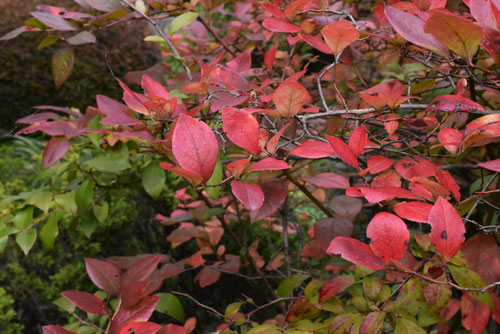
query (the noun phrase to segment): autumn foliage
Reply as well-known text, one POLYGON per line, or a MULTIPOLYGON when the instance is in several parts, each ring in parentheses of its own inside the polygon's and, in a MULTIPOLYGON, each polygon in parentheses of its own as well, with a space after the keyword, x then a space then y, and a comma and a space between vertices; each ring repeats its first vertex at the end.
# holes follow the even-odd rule
MULTIPOLYGON (((55 106, 37 106, 38 112, 18 121, 26 125, 19 134, 42 132, 50 136, 43 154, 43 165, 48 168, 77 159, 59 174, 64 178, 74 168, 72 199, 80 221, 99 221, 102 211, 95 209, 95 189, 124 181, 133 161, 143 170, 141 181, 146 192, 156 199, 161 195, 167 173, 178 175, 176 211, 159 213, 153 223, 167 226, 169 253, 85 260, 87 273, 96 287, 95 291, 61 291, 75 317, 74 323, 44 326, 44 333, 102 332, 109 333, 186 333, 203 331, 262 333, 397 333, 454 332, 460 327, 475 333, 498 329, 500 314, 499 178, 500 166, 500 2, 495 0, 383 2, 297 1, 118 1, 80 0, 81 12, 42 4, 25 25, 2 37, 5 41, 27 31, 57 35, 60 45, 52 60, 55 86, 70 80, 75 48, 84 43, 99 43, 94 33, 136 20, 151 21, 156 35, 145 38, 161 49, 165 62, 146 70, 116 77, 124 93, 121 101, 97 94, 96 103, 83 112, 55 106), (164 282, 194 270, 198 289, 215 288, 224 274, 255 284, 247 296, 233 296, 229 306, 195 299, 193 291, 166 290, 164 282), (175 316, 180 304, 178 297, 213 315, 215 325, 197 323, 194 317, 175 316), (168 313, 173 318, 170 324, 154 322, 154 311, 168 313), (154 21, 173 16, 168 29, 162 30, 154 21), (145 168, 140 159, 151 161, 145 168)), ((37 231, 51 213, 50 208, 68 211, 56 195, 45 210, 32 202, 18 204, 14 211, 23 213, 29 205, 37 207, 28 224, 17 219, 0 229, 3 236, 13 235, 26 255, 37 239, 37 231)), ((56 238, 57 233, 44 231, 43 238, 56 238)))

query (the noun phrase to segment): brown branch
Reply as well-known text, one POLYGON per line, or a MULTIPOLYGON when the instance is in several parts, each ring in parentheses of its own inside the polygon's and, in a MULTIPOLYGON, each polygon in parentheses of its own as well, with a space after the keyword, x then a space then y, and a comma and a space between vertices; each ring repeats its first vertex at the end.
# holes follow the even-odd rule
POLYGON ((254 310, 250 312, 246 315, 247 321, 249 321, 251 316, 257 312, 268 307, 280 302, 287 301, 295 300, 298 298, 292 297, 287 297, 283 298, 279 298, 269 302, 263 305, 259 306, 254 310))
POLYGON ((312 194, 308 189, 294 178, 288 171, 284 170, 282 170, 283 174, 285 175, 287 179, 300 189, 314 204, 329 217, 333 217, 334 215, 315 197, 312 194))
POLYGON ((193 301, 195 303, 199 306, 205 309, 206 309, 213 314, 219 317, 224 318, 224 315, 219 312, 213 308, 201 303, 193 297, 186 293, 179 292, 175 291, 170 291, 172 294, 186 297, 193 301))
POLYGON ((17 232, 17 233, 21 233, 30 229, 42 221, 47 218, 55 212, 57 211, 57 208, 48 212, 44 215, 41 217, 37 219, 31 224, 25 228, 22 229, 17 232))
POLYGON ((234 57, 238 56, 229 48, 222 40, 213 30, 199 15, 197 18, 197 19, 210 33, 216 40, 218 43, 222 45, 222 47, 234 57))

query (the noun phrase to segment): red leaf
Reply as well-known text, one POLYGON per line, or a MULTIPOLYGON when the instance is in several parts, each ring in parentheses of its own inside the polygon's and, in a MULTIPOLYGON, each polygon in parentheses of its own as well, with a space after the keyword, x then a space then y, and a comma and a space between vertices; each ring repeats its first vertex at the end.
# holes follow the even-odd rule
POLYGON ((432 35, 425 32, 424 27, 425 22, 418 17, 387 5, 385 12, 390 23, 401 36, 407 40, 415 44, 431 50, 440 55, 447 57, 449 53, 447 48, 443 45, 435 38, 432 35))
POLYGON ((271 157, 267 157, 257 162, 248 168, 247 172, 261 171, 266 170, 279 170, 288 169, 292 167, 293 166, 288 165, 285 161, 276 159, 271 157))
POLYGON ((279 19, 272 17, 274 18, 267 18, 262 22, 262 26, 271 31, 276 32, 293 33, 297 33, 301 31, 301 28, 283 20, 279 19))
POLYGON ((100 315, 106 315, 110 312, 106 307, 104 302, 101 299, 94 295, 86 292, 76 291, 65 291, 60 294, 69 300, 78 307, 84 311, 90 313, 100 315))
POLYGON ((159 98, 157 97, 162 98, 169 101, 170 97, 168 91, 158 82, 150 77, 146 74, 145 73, 142 77, 142 87, 145 91, 145 95, 152 99, 159 98))
POLYGON ((162 327, 162 326, 155 323, 149 322, 134 322, 126 325, 120 328, 120 329, 117 334, 131 334, 129 333, 138 334, 154 334, 159 331, 162 327))
POLYGON ((500 280, 500 247, 493 236, 487 236, 480 234, 478 234, 468 239, 467 239, 460 249, 469 263, 471 269, 480 275, 484 282, 488 285, 500 280))
POLYGON ((195 173, 193 173, 182 168, 177 166, 175 166, 166 162, 161 162, 159 166, 166 170, 174 173, 184 178, 194 185, 197 185, 202 182, 202 178, 199 174, 195 173))
POLYGON ((257 210, 250 212, 251 221, 254 222, 264 219, 270 216, 276 212, 281 206, 285 201, 288 194, 288 187, 286 181, 272 180, 259 183, 259 186, 262 190, 264 194, 264 201, 262 206, 257 210))
POLYGON ((460 189, 455 180, 448 172, 437 168, 435 171, 435 176, 441 185, 451 192, 458 203, 459 201, 460 203, 460 189))
POLYGON ((176 124, 173 135, 172 142, 172 150, 175 157, 182 168, 194 174, 200 175, 204 183, 210 178, 216 165, 218 151, 218 144, 215 135, 207 124, 203 122, 185 115, 181 114, 176 124))
POLYGON ((259 209, 263 205, 264 199, 264 194, 261 188, 256 184, 245 182, 233 180, 231 183, 232 191, 236 198, 244 204, 247 209, 251 211, 255 211, 259 209))
POLYGON ((287 129, 290 124, 291 123, 289 123, 281 129, 268 141, 267 146, 267 150, 271 155, 275 155, 276 154, 276 150, 277 144, 278 144, 282 134, 287 129))
POLYGON ((450 320, 456 313, 459 310, 460 306, 460 301, 457 299, 451 299, 445 307, 440 313, 441 318, 442 318, 446 321, 450 320))
POLYGON ((359 38, 359 32, 352 24, 344 20, 331 23, 324 27, 321 31, 327 45, 334 55, 337 56, 344 49, 359 38))
POLYGON ((144 298, 138 304, 131 308, 125 309, 120 309, 115 315, 110 327, 111 332, 118 332, 118 330, 124 326, 129 323, 136 322, 144 322, 148 320, 151 316, 154 311, 156 306, 159 301, 160 297, 159 295, 153 295, 144 298))
POLYGON ((261 147, 259 145, 259 125, 256 119, 249 113, 245 111, 237 111, 233 108, 224 108, 222 112, 223 128, 226 133, 228 138, 235 144, 255 155, 259 155, 261 151, 261 147))
POLYGON ((462 315, 462 325, 473 334, 481 334, 488 324, 489 319, 491 311, 489 306, 479 301, 471 296, 467 293, 463 293, 461 298, 460 307, 462 315))
POLYGON ((366 187, 360 187, 359 189, 363 195, 369 203, 375 203, 394 198, 419 199, 411 191, 404 189, 396 187, 388 186, 383 186, 374 188, 366 187))
POLYGON ((286 19, 287 17, 286 16, 282 10, 272 3, 263 2, 259 3, 272 15, 279 19, 287 20, 286 19))
POLYGON ((429 213, 428 221, 432 228, 432 231, 429 236, 437 251, 441 252, 443 262, 448 262, 457 252, 464 241, 465 226, 460 216, 450 203, 441 197, 440 196, 429 213))
POLYGON ((459 56, 471 62, 473 57, 477 51, 483 36, 484 31, 482 27, 475 23, 467 19, 460 17, 449 12, 439 11, 433 11, 424 26, 424 31, 434 36, 437 40, 459 56))
POLYGON ((331 188, 346 189, 350 187, 349 180, 344 176, 332 173, 323 173, 308 177, 303 177, 303 180, 318 187, 327 188, 331 188))
POLYGON ((373 156, 368 159, 367 164, 367 168, 365 171, 369 172, 371 174, 376 174, 385 170, 391 167, 394 162, 392 160, 382 156, 373 156))
POLYGON ((428 111, 439 111, 456 112, 463 111, 461 112, 484 110, 484 107, 473 101, 464 97, 455 95, 441 95, 432 100, 429 104, 427 108, 428 111))
POLYGON ((493 160, 486 162, 480 163, 477 165, 483 168, 497 172, 500 172, 500 159, 495 159, 497 160, 493 160))
POLYGON ((380 212, 375 215, 369 223, 366 231, 367 235, 372 241, 370 247, 377 256, 386 264, 397 263, 403 258, 403 252, 407 249, 407 245, 410 239, 410 233, 405 224, 400 218, 392 214, 384 212, 380 212))
POLYGON ((332 52, 326 43, 321 39, 311 35, 301 34, 299 34, 300 38, 301 38, 306 42, 315 48, 323 53, 328 54, 332 54, 332 52))
POLYGON ((122 278, 122 284, 124 285, 130 282, 142 281, 148 278, 156 269, 162 258, 162 255, 158 254, 156 255, 152 255, 141 259, 133 264, 125 273, 122 278))
POLYGON ((76 334, 75 332, 71 332, 61 327, 53 325, 42 326, 43 334, 76 334))
POLYGON ((346 275, 344 276, 338 276, 326 282, 321 288, 319 295, 319 301, 320 303, 328 300, 337 294, 355 283, 354 277, 346 275))
POLYGON ((250 161, 250 157, 246 159, 242 159, 235 161, 232 162, 227 165, 226 166, 227 169, 232 175, 235 179, 239 179, 239 178, 244 171, 245 169, 248 165, 250 161))
POLYGON ((400 160, 396 163, 394 167, 399 174, 405 179, 409 181, 414 177, 421 177, 425 178, 429 177, 434 176, 435 172, 437 168, 433 163, 424 158, 416 156, 411 157, 406 157, 400 160))
POLYGON ((89 258, 85 258, 86 267, 87 273, 94 284, 98 287, 106 292, 111 295, 119 295, 121 287, 121 283, 120 270, 113 264, 95 259, 89 258))
POLYGON ((357 159, 354 154, 348 146, 340 139, 336 137, 332 136, 325 136, 330 144, 332 149, 335 153, 341 160, 359 170, 360 168, 357 159))
POLYGON ((423 223, 428 223, 428 217, 429 213, 433 206, 430 204, 422 202, 403 202, 397 204, 393 209, 396 214, 402 218, 413 221, 423 223))
POLYGON ((299 11, 301 11, 309 2, 310 4, 310 0, 297 0, 292 3, 286 8, 285 12, 284 12, 288 19, 292 21, 295 17, 299 11))
POLYGON ((205 267, 198 273, 194 279, 194 282, 198 282, 201 288, 214 284, 218 281, 221 275, 221 272, 211 267, 205 267))
POLYGON ((106 116, 100 121, 101 124, 110 125, 134 125, 140 123, 140 121, 134 117, 133 113, 129 109, 127 106, 112 99, 106 96, 102 95, 97 95, 96 99, 98 107, 101 113, 106 116))
POLYGON ((48 13, 40 12, 31 12, 30 14, 44 24, 49 27, 59 31, 71 31, 78 30, 74 23, 66 20, 60 16, 48 13))
POLYGON ((455 129, 449 128, 445 128, 440 130, 438 134, 438 138, 441 143, 450 153, 454 154, 456 153, 458 149, 462 144, 463 134, 459 131, 455 129))
POLYGON ((366 132, 366 128, 364 124, 362 126, 355 129, 349 137, 348 146, 351 150, 356 158, 360 157, 359 156, 363 151, 366 145, 368 137, 366 132))
POLYGON ((122 302, 122 307, 126 308, 130 307, 136 304, 141 299, 145 296, 149 285, 152 282, 148 281, 131 281, 130 283, 124 284, 120 295, 122 302))
POLYGON ((173 324, 168 324, 160 330, 157 334, 187 334, 188 332, 187 328, 185 328, 185 327, 173 324))
POLYGON ((346 260, 358 265, 368 268, 372 270, 383 270, 387 268, 382 264, 378 258, 373 252, 369 246, 355 239, 344 237, 336 237, 330 244, 327 250, 327 254, 339 254, 346 260))
POLYGON ((358 213, 362 211, 363 203, 360 199, 350 197, 343 195, 332 198, 328 204, 328 207, 334 211, 338 217, 342 218, 346 218, 352 221, 354 221, 358 213))
POLYGON ((290 152, 289 155, 295 155, 301 157, 313 159, 321 158, 330 156, 335 154, 330 144, 326 142, 324 142, 313 140, 308 140, 301 144, 290 152))
POLYGON ((270 48, 266 53, 264 59, 264 63, 267 69, 270 70, 271 70, 274 64, 275 60, 276 53, 277 49, 277 44, 276 44, 270 48))
POLYGON ((272 96, 273 101, 280 114, 284 117, 291 118, 298 114, 303 106, 310 101, 311 98, 308 92, 302 85, 297 82, 293 81, 289 81, 281 84, 275 91, 272 96))
POLYGON ((43 153, 42 161, 45 168, 46 168, 58 161, 65 155, 68 150, 70 146, 70 140, 65 137, 52 137, 47 143, 43 153))

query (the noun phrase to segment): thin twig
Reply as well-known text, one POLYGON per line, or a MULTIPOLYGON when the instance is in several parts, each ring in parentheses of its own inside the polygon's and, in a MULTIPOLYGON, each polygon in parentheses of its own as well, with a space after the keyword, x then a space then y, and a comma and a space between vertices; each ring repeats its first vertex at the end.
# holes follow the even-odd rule
POLYGON ((186 297, 193 301, 195 303, 199 306, 205 309, 206 309, 213 314, 219 317, 224 318, 224 315, 219 312, 213 308, 206 305, 200 302, 193 297, 186 293, 179 292, 175 291, 170 291, 172 294, 186 297))
POLYGON ((197 19, 209 32, 216 40, 218 43, 222 45, 222 47, 234 57, 238 56, 229 48, 222 40, 213 30, 199 15, 197 18, 197 19))

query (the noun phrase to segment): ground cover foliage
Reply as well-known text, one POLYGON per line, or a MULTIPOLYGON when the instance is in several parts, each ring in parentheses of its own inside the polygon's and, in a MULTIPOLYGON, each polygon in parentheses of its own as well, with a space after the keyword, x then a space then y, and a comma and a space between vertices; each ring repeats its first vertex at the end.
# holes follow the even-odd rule
MULTIPOLYGON (((161 50, 164 61, 146 70, 132 69, 126 76, 114 78, 123 93, 121 101, 98 93, 95 104, 82 111, 60 106, 36 106, 37 112, 19 120, 22 136, 40 132, 50 136, 41 156, 46 180, 34 189, 4 197, 0 236, 4 250, 21 250, 28 259, 35 244, 52 250, 64 234, 90 237, 112 219, 119 195, 142 188, 151 199, 150 206, 159 212, 146 229, 158 248, 143 254, 87 257, 80 263, 94 287, 64 289, 54 303, 68 314, 67 321, 44 325, 43 333, 189 333, 194 332, 295 333, 400 333, 495 332, 500 321, 499 186, 500 94, 499 90, 500 38, 500 3, 493 1, 350 2, 346 1, 128 1, 74 0, 82 7, 77 11, 40 4, 23 26, 0 38, 6 41, 29 33, 46 34, 42 44, 53 46, 52 67, 54 85, 61 88, 71 75, 77 49, 83 44, 100 43, 94 33, 146 20, 156 33, 144 39, 161 50), (167 240, 156 240, 163 225, 167 240)), ((130 243, 117 233, 108 235, 109 242, 130 243)))

